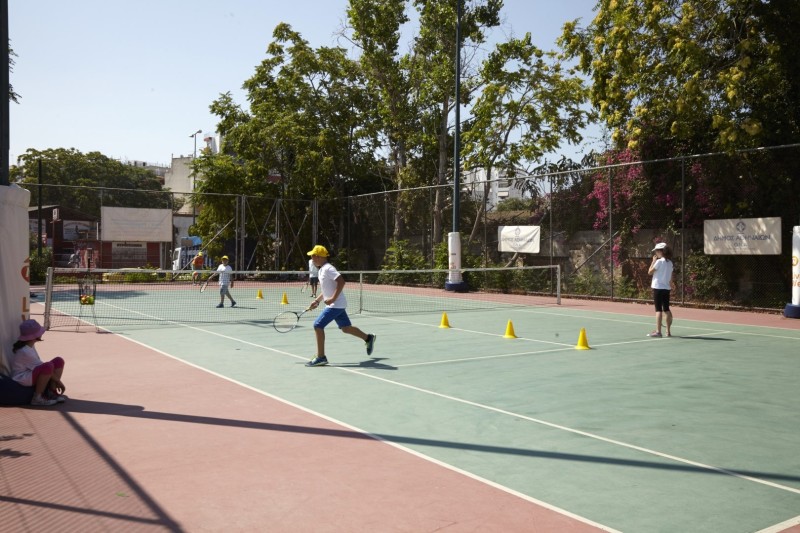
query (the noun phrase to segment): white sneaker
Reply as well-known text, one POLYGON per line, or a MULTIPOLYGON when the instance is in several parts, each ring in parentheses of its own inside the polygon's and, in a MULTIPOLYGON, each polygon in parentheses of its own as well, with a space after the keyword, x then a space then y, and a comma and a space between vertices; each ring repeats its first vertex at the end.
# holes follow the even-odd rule
POLYGON ((58 403, 63 403, 69 398, 65 395, 59 394, 48 389, 44 394, 44 398, 50 400, 54 400, 58 403))
POLYGON ((31 402, 31 406, 51 406, 56 404, 58 402, 54 399, 48 399, 41 396, 34 396, 31 402))

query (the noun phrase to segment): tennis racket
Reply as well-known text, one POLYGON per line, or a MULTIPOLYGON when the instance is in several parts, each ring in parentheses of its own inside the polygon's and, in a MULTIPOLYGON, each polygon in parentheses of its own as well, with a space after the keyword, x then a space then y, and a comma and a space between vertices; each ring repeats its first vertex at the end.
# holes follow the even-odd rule
POLYGON ((285 311, 278 314, 273 321, 273 326, 275 330, 281 333, 286 333, 291 331, 296 328, 302 315, 312 309, 308 308, 299 313, 292 311, 285 311))
POLYGON ((208 279, 201 284, 200 291, 201 293, 205 291, 208 285, 209 281, 208 279))

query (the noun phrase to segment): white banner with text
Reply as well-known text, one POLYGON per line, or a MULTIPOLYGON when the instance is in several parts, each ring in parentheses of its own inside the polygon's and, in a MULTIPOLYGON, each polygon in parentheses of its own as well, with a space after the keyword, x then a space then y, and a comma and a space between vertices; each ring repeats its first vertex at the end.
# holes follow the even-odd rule
POLYGON ((704 220, 704 252, 708 255, 779 255, 782 250, 781 227, 781 217, 770 217, 768 218, 757 218, 710 220, 704 220))
POLYGON ((500 226, 498 229, 498 251, 503 252, 530 253, 539 253, 540 249, 540 236, 541 232, 539 226, 500 226))

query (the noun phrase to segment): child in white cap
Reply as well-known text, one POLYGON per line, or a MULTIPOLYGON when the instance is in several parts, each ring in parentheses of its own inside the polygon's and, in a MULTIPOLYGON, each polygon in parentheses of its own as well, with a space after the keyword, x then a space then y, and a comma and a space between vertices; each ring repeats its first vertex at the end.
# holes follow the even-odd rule
POLYGON ((653 296, 656 314, 656 330, 648 334, 649 337, 662 337, 662 318, 666 314, 666 336, 671 338, 671 327, 673 320, 673 316, 670 310, 670 299, 671 281, 673 270, 673 264, 671 260, 671 251, 666 243, 661 242, 655 245, 652 251, 654 255, 647 273, 652 275, 651 287, 653 290, 653 296))

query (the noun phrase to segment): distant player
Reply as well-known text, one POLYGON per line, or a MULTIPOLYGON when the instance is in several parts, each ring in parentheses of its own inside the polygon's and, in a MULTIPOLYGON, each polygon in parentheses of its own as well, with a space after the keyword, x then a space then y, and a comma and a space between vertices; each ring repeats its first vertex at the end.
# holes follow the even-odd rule
POLYGON ((310 286, 311 290, 311 297, 314 298, 317 296, 319 281, 319 269, 314 263, 314 259, 309 259, 309 278, 308 282, 310 286))
POLYGON ((671 338, 671 327, 673 320, 673 316, 670 309, 670 301, 671 281, 673 270, 673 264, 671 260, 671 251, 666 243, 657 243, 652 251, 654 255, 647 273, 652 275, 652 279, 651 286, 653 290, 653 296, 656 314, 656 330, 647 335, 650 337, 662 337, 662 320, 664 314, 666 317, 666 336, 671 338))
POLYGON ((191 260, 192 277, 193 285, 197 284, 199 281, 200 272, 203 268, 204 264, 204 260, 202 250, 191 260))
POLYGON ((224 308, 224 300, 226 296, 230 299, 231 307, 236 307, 236 302, 230 294, 229 289, 233 287, 233 282, 232 267, 228 264, 229 260, 228 256, 223 256, 221 259, 223 263, 218 266, 217 271, 209 277, 209 281, 215 277, 219 277, 220 297, 220 303, 215 307, 220 308, 224 308))

